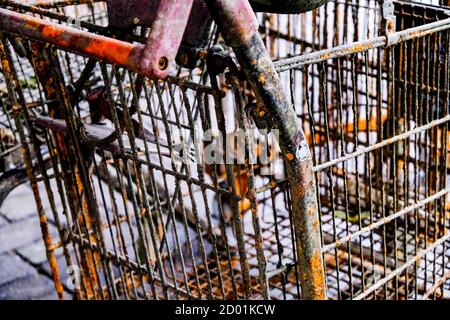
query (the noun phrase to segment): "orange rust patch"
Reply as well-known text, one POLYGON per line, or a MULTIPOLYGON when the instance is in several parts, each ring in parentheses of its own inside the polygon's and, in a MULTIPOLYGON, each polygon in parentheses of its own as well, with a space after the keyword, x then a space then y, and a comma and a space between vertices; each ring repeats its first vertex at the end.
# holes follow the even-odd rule
POLYGON ((2 61, 3 67, 3 68, 5 71, 5 73, 10 73, 10 68, 9 61, 5 59, 5 60, 2 61))
POLYGON ((294 155, 292 153, 288 153, 286 156, 286 158, 290 161, 294 160, 294 155))
MULTIPOLYGON (((365 51, 373 48, 373 45, 369 43, 365 44, 360 43, 353 45, 343 51, 343 55, 357 53, 365 51)), ((331 58, 331 54, 329 53, 325 53, 321 55, 320 58, 324 60, 327 60, 331 58)))
POLYGON ((365 50, 372 49, 373 47, 373 45, 369 43, 367 44, 358 44, 354 46, 353 46, 349 49, 349 53, 356 53, 361 52, 365 50))
POLYGON ((387 23, 387 28, 389 32, 391 32, 395 31, 395 26, 392 20, 388 20, 387 23))
MULTIPOLYGON (((61 28, 60 28, 53 26, 44 26, 42 30, 42 35, 47 38, 57 38, 64 34, 64 30, 61 28)), ((61 41, 61 38, 59 42, 62 44, 67 43, 69 43, 65 41, 61 41)))
POLYGON ((264 84, 266 80, 264 75, 259 75, 258 77, 258 81, 260 84, 264 84))
MULTIPOLYGON (((127 65, 131 52, 135 46, 131 44, 106 37, 98 36, 94 38, 86 32, 74 31, 75 34, 68 34, 66 29, 58 26, 48 25, 41 26, 39 22, 31 20, 25 24, 30 28, 37 29, 42 28, 42 37, 52 43, 62 47, 71 47, 76 50, 111 62, 123 65, 127 65)), ((71 27, 69 31, 73 31, 71 27)))
POLYGON ((207 56, 207 51, 205 50, 203 50, 198 53, 198 57, 200 60, 204 60, 207 56))
POLYGON ((411 34, 411 37, 414 38, 421 38, 428 34, 430 32, 427 32, 422 30, 411 34))
POLYGON ((45 214, 41 214, 40 217, 40 223, 42 224, 46 224, 47 222, 47 218, 45 214))
POLYGON ((321 59, 323 59, 328 60, 330 58, 330 54, 329 53, 325 53, 321 55, 321 59))
POLYGON ((113 40, 111 41, 92 41, 86 46, 85 51, 86 53, 101 57, 105 59, 119 64, 126 65, 130 56, 133 47, 129 44, 122 42, 113 40))
POLYGON ((312 257, 309 262, 312 274, 311 275, 311 280, 313 288, 314 294, 311 298, 315 300, 323 300, 326 298, 325 293, 324 280, 324 276, 322 266, 322 257, 320 251, 316 251, 312 257))

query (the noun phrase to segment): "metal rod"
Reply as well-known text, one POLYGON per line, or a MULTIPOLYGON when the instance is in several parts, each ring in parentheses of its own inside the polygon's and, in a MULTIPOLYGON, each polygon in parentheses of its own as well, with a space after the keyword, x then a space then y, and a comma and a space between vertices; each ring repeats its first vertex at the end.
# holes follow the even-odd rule
POLYGON ((57 8, 62 7, 79 5, 86 4, 93 5, 91 4, 102 2, 106 2, 106 0, 51 0, 43 1, 37 0, 39 1, 29 1, 31 2, 27 5, 44 8, 57 8))
POLYGON ((387 276, 379 281, 364 292, 357 296, 354 300, 359 300, 363 299, 395 277, 401 274, 408 268, 413 265, 416 261, 420 260, 428 253, 432 251, 439 246, 444 244, 450 237, 450 233, 435 242, 426 249, 420 251, 416 256, 405 263, 400 267, 393 271, 387 276))
POLYGON ((323 251, 326 252, 341 245, 343 243, 348 242, 362 235, 382 226, 387 224, 392 221, 418 209, 425 206, 427 204, 443 197, 450 193, 450 189, 445 189, 441 191, 414 204, 403 209, 398 212, 387 217, 381 219, 367 227, 366 227, 343 238, 339 239, 332 243, 323 247, 323 251))
POLYGON ((0 29, 12 33, 28 37, 32 39, 52 44, 64 49, 81 54, 104 60, 111 63, 125 66, 136 72, 140 70, 140 59, 144 49, 144 45, 137 43, 132 44, 81 30, 47 21, 27 15, 0 8, 0 29))
POLYGON ((395 136, 391 138, 375 144, 369 147, 361 148, 357 151, 338 158, 314 167, 314 172, 322 171, 338 164, 363 155, 374 151, 390 145, 403 140, 407 139, 412 136, 425 132, 430 129, 435 127, 446 123, 450 121, 450 115, 444 117, 434 121, 422 126, 395 136))
POLYGON ((422 38, 428 35, 442 31, 450 28, 450 18, 416 27, 397 32, 391 33, 387 36, 381 36, 332 48, 311 53, 287 58, 274 62, 275 67, 278 72, 283 72, 306 65, 318 63, 331 59, 335 59, 341 57, 345 57, 352 54, 362 53, 376 48, 385 47, 388 42, 390 47, 413 39, 422 38))
MULTIPOLYGON (((36 204, 42 236, 46 251, 46 255, 49 263, 56 291, 60 300, 64 299, 64 293, 57 262, 55 252, 51 249, 53 245, 53 239, 50 232, 48 219, 44 210, 41 197, 40 196, 36 176, 33 170, 33 166, 30 147, 26 138, 20 113, 15 115, 15 123, 18 129, 22 146, 23 155, 26 166, 26 172, 29 178, 36 204)), ((8 91, 8 95, 12 105, 17 106, 24 103, 23 94, 19 94, 20 101, 19 102, 16 96, 16 90, 21 90, 21 89, 9 49, 5 45, 4 35, 0 33, 0 61, 2 66, 2 70, 7 82, 8 91)), ((30 120, 26 116, 25 120, 30 120)), ((27 111, 26 107, 24 110, 27 111)))
MULTIPOLYGON (((280 144, 284 157, 290 182, 292 198, 293 221, 297 239, 298 263, 301 281, 303 299, 326 299, 323 262, 320 241, 320 233, 315 190, 315 183, 310 152, 304 133, 297 125, 295 112, 292 105, 288 102, 271 59, 258 32, 258 24, 248 0, 233 1, 229 0, 208 0, 207 3, 226 42, 233 48, 237 58, 262 107, 267 110, 265 114, 273 118, 272 126, 280 131, 280 144)), ((264 115, 264 110, 260 111, 257 115, 264 115)), ((254 119, 261 124, 263 119, 254 119)))

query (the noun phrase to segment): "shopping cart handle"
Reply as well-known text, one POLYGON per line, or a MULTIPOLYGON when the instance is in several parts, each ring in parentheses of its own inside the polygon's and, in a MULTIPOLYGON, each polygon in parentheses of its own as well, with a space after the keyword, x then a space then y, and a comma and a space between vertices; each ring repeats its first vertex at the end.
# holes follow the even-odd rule
MULTIPOLYGON (((145 45, 138 43, 130 43, 84 31, 76 27, 66 26, 10 10, 0 8, 0 29, 15 34, 25 35, 33 39, 53 44, 61 48, 131 68, 133 70, 151 78, 158 79, 165 79, 173 68, 178 51, 187 25, 194 0, 160 0, 158 4, 147 40, 145 45)), ((138 12, 129 11, 127 15, 134 16, 138 22, 138 12)), ((109 5, 115 4, 116 0, 111 0, 109 5)), ((119 7, 109 11, 114 12, 120 9, 119 7)), ((151 11, 151 6, 147 9, 151 11)))
POLYGON ((156 78, 163 78, 168 75, 174 64, 176 54, 177 62, 184 67, 193 69, 197 64, 197 50, 204 48, 208 43, 212 29, 212 18, 204 0, 175 1, 161 0, 107 0, 108 14, 108 23, 110 28, 121 30, 123 34, 131 33, 136 26, 150 28, 146 48, 142 56, 141 67, 142 71, 156 78), (180 50, 180 45, 194 50, 180 50))
POLYGON ((153 78, 165 78, 169 73, 175 63, 175 59, 183 37, 186 26, 188 22, 191 9, 194 0, 180 0, 164 1, 159 1, 159 5, 156 13, 156 17, 152 24, 145 48, 142 54, 139 69, 145 74, 153 78))
MULTIPOLYGON (((150 31, 145 45, 138 43, 130 43, 84 31, 79 28, 74 28, 10 10, 0 8, 0 29, 9 32, 26 36, 32 39, 52 44, 64 49, 127 67, 139 73, 154 79, 165 79, 173 69, 182 40, 194 48, 210 28, 211 17, 204 0, 108 0, 110 27, 127 28, 136 25, 150 26, 150 31)), ((250 3, 257 9, 272 11, 276 9, 284 13, 295 8, 296 12, 314 9, 328 0, 287 0, 283 1, 269 0, 251 0, 250 3)), ((244 13, 239 10, 244 10, 231 0, 222 10, 229 10, 237 19, 244 13)), ((246 36, 240 28, 228 30, 235 42, 246 36)), ((257 30, 256 20, 246 21, 248 28, 257 30)), ((249 11, 253 10, 248 6, 249 11)))

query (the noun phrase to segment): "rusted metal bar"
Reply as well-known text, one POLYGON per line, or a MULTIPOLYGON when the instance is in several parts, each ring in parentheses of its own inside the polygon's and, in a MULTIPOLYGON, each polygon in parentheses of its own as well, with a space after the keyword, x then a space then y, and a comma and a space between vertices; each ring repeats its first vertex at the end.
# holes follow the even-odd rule
POLYGON ((351 235, 339 239, 334 242, 323 247, 323 251, 326 252, 331 250, 339 246, 340 244, 348 242, 360 236, 373 230, 389 223, 390 222, 395 221, 395 219, 403 217, 409 213, 419 209, 436 200, 444 197, 450 193, 450 189, 445 189, 431 196, 403 209, 396 213, 384 218, 379 220, 371 225, 351 234, 351 235))
POLYGON ((28 37, 32 39, 52 44, 64 49, 82 54, 124 66, 136 71, 140 70, 140 59, 145 45, 139 44, 132 44, 80 30, 70 27, 64 26, 27 15, 0 8, 0 28, 6 31, 28 37))
POLYGON ((415 135, 420 134, 438 126, 447 123, 450 119, 450 114, 444 117, 431 122, 423 126, 421 126, 410 131, 408 131, 367 147, 362 148, 357 151, 321 164, 314 167, 314 172, 322 171, 332 167, 338 164, 349 160, 365 154, 399 142, 407 139, 415 135))
POLYGON ((422 297, 422 300, 425 300, 429 298, 429 296, 436 292, 439 288, 440 287, 446 283, 450 278, 450 271, 437 281, 435 283, 422 297))
POLYGON ((45 8, 49 9, 52 8, 58 8, 62 7, 79 5, 88 4, 92 4, 101 2, 105 2, 107 0, 36 0, 26 0, 27 4, 31 6, 45 8))
MULTIPOLYGON (((46 253, 52 274, 56 291, 58 295, 59 299, 64 299, 64 290, 62 285, 57 262, 55 252, 51 249, 53 245, 53 239, 50 233, 48 220, 42 204, 42 199, 39 193, 36 176, 33 170, 33 165, 31 157, 31 149, 26 137, 22 121, 24 120, 19 113, 15 115, 15 123, 18 129, 22 145, 22 152, 26 166, 26 171, 32 188, 33 194, 35 198, 43 241, 45 245, 46 253)), ((0 58, 2 67, 2 71, 6 79, 7 83, 9 98, 13 107, 20 105, 17 95, 16 90, 21 90, 13 62, 8 48, 5 46, 4 35, 0 33, 0 58)), ((23 104, 24 103, 23 94, 19 94, 19 98, 23 104)), ((26 116, 25 120, 29 120, 26 116)))
POLYGON ((192 3, 181 3, 176 6, 163 1, 162 12, 163 17, 157 19, 147 42, 145 46, 138 43, 132 44, 103 36, 97 35, 70 27, 61 25, 5 9, 0 9, 0 28, 6 31, 29 37, 33 39, 53 44, 64 49, 124 66, 134 71, 153 78, 165 78, 171 70, 182 39, 184 29, 186 25, 192 3), (167 24, 171 16, 179 13, 184 19, 179 18, 179 24, 167 24), (168 33, 168 25, 171 26, 168 33))
POLYGON ((139 68, 143 74, 153 78, 165 78, 174 66, 176 56, 183 37, 184 31, 188 22, 191 9, 193 4, 193 0, 175 0, 171 1, 160 1, 156 14, 156 18, 153 22, 147 41, 145 48, 141 54, 139 68))
POLYGON ((250 4, 247 0, 232 1, 228 0, 208 0, 207 3, 227 44, 232 47, 241 66, 258 99, 259 109, 256 113, 255 121, 260 124, 268 121, 273 129, 279 130, 280 138, 279 142, 283 153, 290 183, 292 202, 292 212, 297 241, 298 263, 301 281, 303 299, 326 299, 324 272, 321 249, 319 222, 316 200, 314 176, 309 148, 303 132, 296 123, 296 116, 292 105, 288 102, 273 64, 258 32, 258 24, 250 4))
POLYGON ((65 15, 61 13, 23 3, 12 0, 0 0, 0 4, 5 7, 8 7, 8 9, 14 9, 15 11, 31 13, 54 19, 60 22, 66 22, 70 21, 80 27, 85 28, 92 32, 99 33, 106 32, 106 27, 105 27, 88 22, 65 15))
POLYGON ((381 32, 389 39, 389 34, 396 31, 396 24, 395 9, 394 4, 392 0, 383 0, 381 1, 382 13, 381 32))
POLYGON ((362 293, 355 298, 355 300, 359 300, 363 299, 392 279, 403 272, 417 261, 423 258, 427 253, 432 252, 436 248, 445 244, 450 238, 450 233, 441 238, 425 249, 420 251, 419 253, 405 263, 400 267, 395 270, 362 293))
POLYGON ((64 49, 124 66, 149 77, 161 79, 166 78, 173 69, 177 55, 191 11, 193 0, 183 1, 160 2, 145 46, 139 43, 133 44, 79 30, 75 28, 64 26, 4 9, 0 9, 0 28, 10 32, 27 36, 33 39, 50 43, 64 49))
POLYGON ((277 71, 282 72, 288 71, 294 68, 298 68, 304 65, 319 63, 330 59, 334 59, 347 56, 351 54, 363 53, 376 48, 385 47, 387 42, 391 46, 397 45, 406 41, 424 37, 444 30, 450 29, 450 18, 419 26, 396 32, 390 33, 385 36, 381 36, 336 47, 329 49, 322 50, 307 54, 282 59, 274 63, 277 71))

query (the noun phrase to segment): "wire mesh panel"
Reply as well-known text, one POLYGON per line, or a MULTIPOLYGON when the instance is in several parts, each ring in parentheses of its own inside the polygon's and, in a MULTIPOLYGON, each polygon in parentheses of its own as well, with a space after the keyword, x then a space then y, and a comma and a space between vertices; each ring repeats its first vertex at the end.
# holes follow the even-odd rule
MULTIPOLYGON (((80 299, 301 299, 301 293, 291 199, 284 162, 279 155, 276 130, 257 130, 253 118, 265 118, 264 110, 258 108, 254 94, 227 50, 222 50, 223 41, 217 32, 212 32, 194 69, 179 68, 164 81, 151 80, 127 69, 6 32, 1 41, 2 74, 1 125, 8 131, 10 146, 2 142, 2 159, 22 146, 22 156, 5 166, 2 182, 8 173, 22 183, 29 180, 35 196, 44 240, 57 291, 70 290, 80 299), (48 223, 58 228, 56 239, 48 231, 48 223)), ((450 295, 449 211, 447 178, 450 81, 450 12, 442 5, 395 1, 395 32, 379 35, 382 11, 378 1, 346 1, 334 1, 315 11, 299 15, 258 14, 261 33, 307 137, 313 156, 325 275, 327 295, 331 299, 444 299, 450 295)), ((81 1, 29 5, 2 0, 2 7, 94 33, 110 34, 131 42, 145 42, 146 28, 137 27, 128 35, 108 27, 106 8, 103 2, 81 1)))
MULTIPOLYGON (((331 295, 339 298, 412 299, 422 297, 443 297, 448 295, 448 246, 447 131, 449 90, 449 34, 447 28, 408 40, 404 39, 428 24, 448 19, 448 11, 441 8, 406 2, 396 2, 396 28, 406 36, 395 39, 391 46, 378 45, 371 26, 376 25, 376 2, 355 5, 340 3, 322 10, 329 20, 332 16, 326 10, 334 10, 334 21, 328 23, 340 26, 348 14, 367 18, 357 24, 365 25, 354 30, 346 29, 345 37, 360 41, 350 46, 280 60, 277 64, 279 70, 284 72, 285 86, 291 86, 291 96, 314 151, 316 174, 328 286, 331 295), (347 5, 350 13, 342 9, 347 5)), ((318 46, 331 41, 324 33, 320 38, 318 46)), ((339 35, 334 34, 334 44, 339 45, 339 35)))

